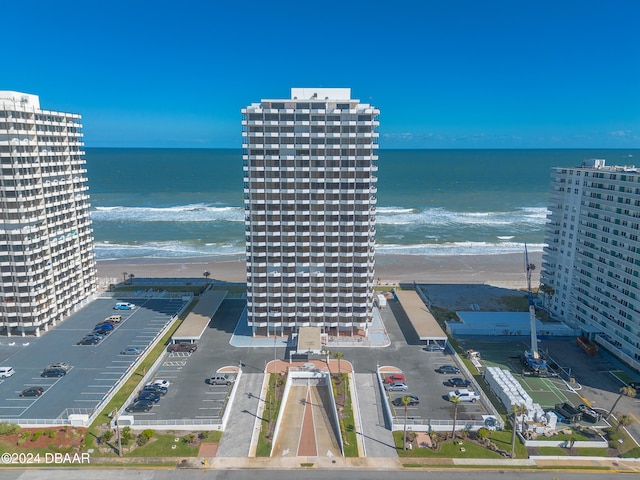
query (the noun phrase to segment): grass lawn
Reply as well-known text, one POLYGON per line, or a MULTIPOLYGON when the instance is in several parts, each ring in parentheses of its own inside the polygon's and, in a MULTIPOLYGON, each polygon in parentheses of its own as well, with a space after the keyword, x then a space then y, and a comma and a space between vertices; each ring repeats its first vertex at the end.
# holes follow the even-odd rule
POLYGON ((199 450, 199 446, 193 446, 189 444, 185 437, 178 437, 174 434, 157 434, 145 446, 137 447, 131 452, 124 455, 130 457, 168 457, 172 456, 189 457, 193 457, 197 456, 199 450), (175 438, 179 438, 179 442, 175 442, 175 438), (175 449, 171 448, 175 445, 175 449))
POLYGON ((269 374, 269 386, 267 394, 267 403, 263 411, 261 426, 261 431, 258 439, 258 443, 256 449, 256 457, 269 457, 271 452, 273 439, 270 437, 266 439, 266 435, 270 434, 269 422, 272 420, 274 429, 277 419, 282 400, 282 397, 273 399, 275 395, 277 398, 276 391, 280 392, 284 390, 278 387, 277 389, 275 384, 280 378, 280 374, 269 374))
MULTIPOLYGON (((441 443, 438 452, 428 448, 415 448, 411 450, 403 450, 402 445, 403 431, 395 431, 393 435, 399 457, 445 458, 484 458, 488 459, 505 457, 474 442, 467 439, 456 439, 457 442, 462 441, 462 445, 456 444, 452 439, 441 443), (460 450, 464 447, 464 451, 460 450)), ((491 440, 496 444, 498 448, 510 452, 511 450, 511 431, 493 431, 490 436, 491 440)), ((527 451, 523 444, 517 440, 516 443, 516 458, 527 458, 527 451)))

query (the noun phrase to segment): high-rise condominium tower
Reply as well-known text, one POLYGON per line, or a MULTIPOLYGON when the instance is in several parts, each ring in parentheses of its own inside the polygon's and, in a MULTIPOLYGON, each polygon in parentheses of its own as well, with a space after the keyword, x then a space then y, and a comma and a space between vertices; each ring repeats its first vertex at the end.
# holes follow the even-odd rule
POLYGON ((579 167, 563 167, 553 169, 546 242, 541 275, 550 300, 550 311, 576 327, 640 371, 640 244, 640 171, 634 167, 606 166, 605 160, 589 160, 579 167))
POLYGON ((81 115, 41 110, 38 96, 9 91, 0 91, 0 233, 0 329, 7 334, 40 333, 40 327, 46 328, 65 318, 96 289, 95 264, 91 223, 89 215, 89 201, 80 119, 81 115))
POLYGON ((292 88, 290 99, 263 100, 242 110, 247 283, 248 293, 248 321, 254 335, 288 334, 304 326, 316 326, 329 335, 365 335, 372 319, 374 276, 376 183, 379 109, 350 98, 350 88, 292 88))

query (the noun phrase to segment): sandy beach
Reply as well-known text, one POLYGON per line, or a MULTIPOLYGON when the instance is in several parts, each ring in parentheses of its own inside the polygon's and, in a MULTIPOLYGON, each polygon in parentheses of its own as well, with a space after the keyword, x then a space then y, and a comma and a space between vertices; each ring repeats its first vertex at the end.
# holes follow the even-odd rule
MULTIPOLYGON (((378 254, 376 258, 376 277, 380 284, 414 282, 432 284, 486 284, 515 289, 526 287, 526 280, 523 254, 439 256, 387 255, 378 254)), ((246 281, 244 256, 221 256, 212 258, 174 259, 134 259, 101 260, 97 262, 98 276, 104 284, 122 282, 124 271, 138 278, 202 278, 205 271, 211 272, 209 279, 230 282, 242 282, 246 281)), ((541 252, 529 254, 529 261, 536 265, 532 278, 532 284, 535 288, 539 282, 541 252)))

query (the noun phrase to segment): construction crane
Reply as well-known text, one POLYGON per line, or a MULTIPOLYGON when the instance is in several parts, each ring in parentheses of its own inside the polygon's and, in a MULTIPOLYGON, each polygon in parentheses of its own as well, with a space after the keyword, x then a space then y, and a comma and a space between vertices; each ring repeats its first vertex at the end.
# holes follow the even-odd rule
POLYGON ((527 247, 525 242, 525 265, 527 281, 527 285, 528 305, 530 316, 531 343, 530 350, 525 350, 523 358, 526 368, 527 366, 534 375, 547 374, 547 365, 545 360, 541 358, 538 351, 537 338, 537 333, 535 313, 535 307, 531 284, 531 279, 532 273, 535 268, 535 264, 529 263, 527 247))

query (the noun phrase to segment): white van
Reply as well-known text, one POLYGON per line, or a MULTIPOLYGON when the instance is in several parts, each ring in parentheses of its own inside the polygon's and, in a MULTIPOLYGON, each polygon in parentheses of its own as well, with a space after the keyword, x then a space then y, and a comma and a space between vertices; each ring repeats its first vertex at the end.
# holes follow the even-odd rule
POLYGON ((0 367, 0 378, 6 378, 11 376, 14 375, 15 371, 13 368, 14 367, 0 367))
POLYGON ((235 381, 235 379, 232 375, 226 374, 215 374, 209 378, 208 383, 211 385, 229 385, 235 381))

